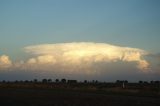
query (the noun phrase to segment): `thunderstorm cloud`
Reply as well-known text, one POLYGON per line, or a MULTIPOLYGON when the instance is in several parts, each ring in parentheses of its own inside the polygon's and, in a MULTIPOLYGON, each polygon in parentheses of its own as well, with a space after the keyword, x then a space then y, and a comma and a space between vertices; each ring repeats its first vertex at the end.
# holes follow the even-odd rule
POLYGON ((41 65, 39 66, 46 65, 53 65, 63 67, 70 67, 70 69, 74 67, 77 67, 74 69, 81 67, 91 67, 91 66, 96 64, 97 63, 101 63, 105 62, 106 63, 110 63, 119 61, 124 62, 133 62, 135 63, 137 68, 143 71, 147 71, 149 68, 149 63, 142 57, 148 54, 146 51, 137 48, 123 47, 117 46, 104 43, 81 42, 80 43, 72 42, 74 43, 66 43, 50 44, 46 44, 29 46, 25 47, 25 51, 28 53, 32 54, 34 57, 30 58, 27 62, 27 64, 34 65, 41 65))
POLYGON ((0 75, 2 80, 7 78, 14 79, 20 78, 18 79, 36 78, 34 77, 41 78, 63 78, 82 79, 80 80, 89 79, 109 80, 111 79, 115 80, 116 79, 130 79, 134 80, 139 79, 154 79, 158 78, 160 73, 159 68, 159 55, 154 55, 144 50, 138 48, 126 47, 118 46, 105 43, 83 42, 74 42, 70 43, 64 43, 48 44, 32 45, 24 47, 23 49, 26 53, 27 57, 23 58, 18 61, 11 61, 9 56, 5 55, 0 55, 0 75))

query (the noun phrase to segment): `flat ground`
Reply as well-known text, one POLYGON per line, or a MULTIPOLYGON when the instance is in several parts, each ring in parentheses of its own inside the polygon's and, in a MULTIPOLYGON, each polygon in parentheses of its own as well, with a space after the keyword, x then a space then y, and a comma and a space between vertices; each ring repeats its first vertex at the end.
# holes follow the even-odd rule
POLYGON ((78 87, 72 88, 74 87, 63 86, 59 85, 55 87, 55 86, 42 85, 28 84, 1 84, 0 87, 0 106, 160 106, 160 96, 156 94, 157 95, 151 94, 146 92, 146 94, 144 93, 141 94, 136 91, 132 90, 130 93, 127 89, 122 92, 119 88, 113 88, 117 90, 112 90, 112 87, 108 90, 103 90, 95 89, 94 87, 86 88, 82 87, 78 87))

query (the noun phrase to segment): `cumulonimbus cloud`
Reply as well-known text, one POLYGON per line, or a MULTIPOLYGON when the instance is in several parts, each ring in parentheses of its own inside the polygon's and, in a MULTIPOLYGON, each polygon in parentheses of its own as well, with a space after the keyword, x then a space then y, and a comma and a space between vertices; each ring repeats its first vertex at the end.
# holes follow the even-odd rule
POLYGON ((30 58, 27 63, 28 64, 43 64, 45 65, 50 64, 55 65, 53 64, 64 66, 69 66, 67 65, 74 66, 80 66, 82 67, 86 65, 87 64, 92 65, 94 62, 94 64, 98 62, 114 62, 118 61, 131 62, 135 62, 138 69, 143 70, 143 71, 148 70, 149 66, 149 64, 143 57, 143 56, 148 54, 147 52, 141 49, 136 48, 124 47, 117 46, 104 43, 83 42, 74 42, 72 43, 66 43, 50 44, 46 44, 29 46, 25 47, 25 51, 35 56, 35 57, 30 58))
POLYGON ((6 55, 2 55, 1 57, 0 55, 0 69, 4 69, 8 68, 12 66, 12 61, 8 58, 10 57, 6 55))

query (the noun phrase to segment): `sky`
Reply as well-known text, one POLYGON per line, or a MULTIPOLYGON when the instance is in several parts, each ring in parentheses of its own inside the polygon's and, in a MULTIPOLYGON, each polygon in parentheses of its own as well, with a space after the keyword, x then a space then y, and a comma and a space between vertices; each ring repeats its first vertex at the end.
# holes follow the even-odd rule
POLYGON ((113 81, 119 79, 125 79, 133 81, 140 80, 160 80, 160 50, 159 46, 160 32, 160 0, 0 0, 0 80, 32 79, 35 78, 63 78, 83 80, 86 79, 94 79, 104 81, 113 81))

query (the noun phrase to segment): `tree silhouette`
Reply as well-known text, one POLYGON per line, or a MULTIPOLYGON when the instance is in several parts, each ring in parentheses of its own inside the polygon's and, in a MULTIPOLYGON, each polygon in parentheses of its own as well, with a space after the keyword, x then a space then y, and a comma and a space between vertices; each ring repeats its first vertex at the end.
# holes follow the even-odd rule
POLYGON ((36 79, 34 79, 34 83, 37 83, 39 81, 36 79))
POLYGON ((154 81, 155 84, 160 84, 160 81, 154 81))
POLYGON ((30 81, 26 80, 25 79, 25 83, 28 83, 30 81))
POLYGON ((85 80, 84 79, 84 83, 87 83, 89 81, 85 80))
POLYGON ((126 80, 123 82, 126 84, 129 82, 126 80))
POLYGON ((116 80, 116 83, 120 83, 120 80, 116 80))
POLYGON ((7 81, 3 80, 2 83, 5 83, 7 81))
POLYGON ((66 79, 61 79, 62 84, 63 83, 66 83, 66 79))
POLYGON ((43 83, 47 83, 47 79, 43 79, 42 82, 43 83))
POLYGON ((78 83, 77 82, 77 80, 68 80, 67 83, 72 84, 78 83))
POLYGON ((52 81, 52 79, 48 79, 48 83, 51 83, 52 81))
POLYGON ((144 81, 139 81, 139 84, 142 84, 143 82, 144 81))
POLYGON ((59 81, 59 79, 56 79, 55 82, 58 83, 59 81))

